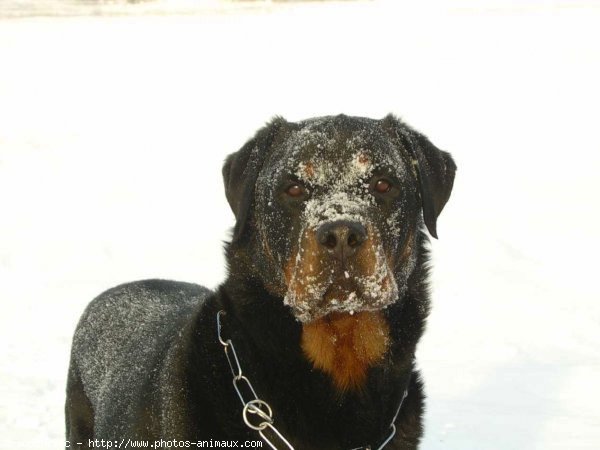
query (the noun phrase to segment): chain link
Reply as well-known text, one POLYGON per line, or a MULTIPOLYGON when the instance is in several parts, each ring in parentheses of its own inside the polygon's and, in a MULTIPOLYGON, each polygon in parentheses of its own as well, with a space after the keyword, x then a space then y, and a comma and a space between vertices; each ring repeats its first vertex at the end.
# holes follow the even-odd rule
POLYGON ((242 413, 242 417, 246 425, 250 428, 258 432, 264 441, 274 450, 279 450, 268 436, 264 435, 264 430, 269 428, 280 441, 290 450, 294 450, 294 447, 285 438, 274 425, 273 414, 272 409, 268 403, 258 397, 250 380, 244 375, 233 343, 230 339, 224 340, 222 334, 221 316, 227 313, 221 309, 217 314, 217 326, 219 342, 223 345, 225 354, 233 376, 233 385, 243 407, 242 413), (241 388, 244 384, 254 398, 249 400, 245 398, 241 388), (261 421, 257 423, 251 422, 249 414, 258 417, 261 421))
MULTIPOLYGON (((244 375, 233 343, 230 339, 224 340, 222 336, 222 331, 221 316, 226 314, 225 310, 220 310, 217 314, 217 325, 218 339, 223 347, 233 378, 233 385, 242 405, 242 417, 245 424, 250 428, 258 432, 264 441, 274 450, 278 450, 274 443, 263 433, 267 428, 290 450, 295 449, 274 425, 274 422, 272 409, 267 402, 259 398, 250 380, 244 375), (250 392, 253 398, 247 401, 240 387, 246 385, 246 394, 250 392), (261 421, 257 423, 253 423, 250 418, 249 414, 258 417, 261 421)), ((396 432, 395 422, 397 418, 403 403, 408 393, 407 388, 404 393, 390 426, 391 431, 386 439, 376 450, 382 450, 392 439, 396 432)), ((371 450, 370 446, 356 448, 351 450, 371 450)))

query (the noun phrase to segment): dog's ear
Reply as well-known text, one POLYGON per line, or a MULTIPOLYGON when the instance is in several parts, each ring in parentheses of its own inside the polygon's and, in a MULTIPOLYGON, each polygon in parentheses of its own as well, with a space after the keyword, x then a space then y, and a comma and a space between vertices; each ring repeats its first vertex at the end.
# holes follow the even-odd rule
POLYGON ((408 126, 392 115, 388 115, 383 121, 384 126, 387 130, 392 131, 394 136, 409 153, 418 176, 420 187, 420 192, 424 221, 431 235, 437 239, 436 221, 450 196, 455 178, 456 166, 450 154, 439 149, 430 142, 428 138, 408 126))
POLYGON ((237 241, 243 236, 246 230, 253 201, 255 186, 259 173, 270 152, 271 146, 275 138, 286 122, 282 117, 276 117, 260 130, 240 149, 226 158, 222 171, 226 197, 236 219, 232 241, 237 241))

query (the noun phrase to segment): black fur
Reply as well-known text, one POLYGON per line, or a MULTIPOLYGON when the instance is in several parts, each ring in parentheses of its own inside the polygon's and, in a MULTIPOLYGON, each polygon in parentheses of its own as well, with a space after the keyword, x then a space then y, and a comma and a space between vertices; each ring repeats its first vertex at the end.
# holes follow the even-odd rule
MULTIPOLYGON (((103 293, 88 306, 75 332, 67 389, 66 412, 67 438, 72 448, 88 448, 88 439, 204 440, 257 440, 259 435, 245 426, 241 416, 242 407, 232 385, 232 375, 217 336, 216 315, 223 309, 223 334, 234 342, 244 373, 251 381, 258 395, 273 407, 275 425, 297 450, 345 450, 368 445, 376 447, 389 433, 390 423, 406 387, 408 394, 396 421, 397 432, 388 449, 416 449, 422 434, 423 391, 419 374, 414 368, 414 350, 423 330, 429 306, 427 287, 427 237, 421 229, 422 217, 433 236, 436 232, 436 220, 451 192, 455 167, 450 155, 435 148, 428 140, 390 115, 381 121, 340 116, 324 119, 325 129, 350 133, 357 129, 375 130, 373 145, 382 145, 386 151, 399 152, 409 168, 414 158, 418 163, 418 178, 399 180, 407 186, 403 205, 410 210, 399 216, 407 230, 414 229, 414 267, 408 276, 406 291, 382 312, 390 327, 390 345, 381 362, 369 369, 367 382, 361 389, 342 392, 335 388, 327 375, 314 368, 303 353, 300 344, 303 325, 283 301, 284 284, 276 266, 278 261, 287 261, 292 250, 289 244, 298 234, 296 206, 259 200, 260 174, 269 171, 287 139, 306 123, 293 124, 278 118, 257 133, 241 150, 227 158, 223 170, 226 194, 237 220, 232 241, 226 247, 229 277, 214 293, 195 285, 171 281, 151 280, 125 284, 103 293), (274 256, 269 259, 264 251, 260 229, 268 233, 274 256), (279 223, 270 227, 267 220, 275 207, 279 223)), ((388 200, 378 203, 383 215, 400 206, 388 200)))

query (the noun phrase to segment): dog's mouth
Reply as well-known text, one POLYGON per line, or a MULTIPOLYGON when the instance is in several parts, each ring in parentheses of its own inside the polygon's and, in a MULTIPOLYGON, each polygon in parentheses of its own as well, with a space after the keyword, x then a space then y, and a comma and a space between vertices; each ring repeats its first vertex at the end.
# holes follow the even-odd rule
POLYGON ((381 310, 396 301, 398 293, 396 282, 387 264, 374 274, 361 274, 353 275, 347 270, 343 270, 339 273, 335 272, 324 280, 313 279, 305 281, 311 285, 300 292, 290 289, 285 298, 285 303, 292 308, 292 312, 297 319, 304 323, 312 322, 333 313, 352 315, 359 312, 381 310))
POLYGON ((336 304, 345 299, 349 300, 352 298, 356 297, 360 294, 358 286, 354 278, 350 278, 349 272, 344 271, 344 275, 334 280, 326 290, 322 300, 323 304, 331 303, 336 304))

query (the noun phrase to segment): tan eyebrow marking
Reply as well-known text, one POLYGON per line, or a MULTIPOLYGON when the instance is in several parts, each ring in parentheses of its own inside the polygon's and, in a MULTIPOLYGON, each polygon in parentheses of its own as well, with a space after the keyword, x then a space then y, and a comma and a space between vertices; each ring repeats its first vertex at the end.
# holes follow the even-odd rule
POLYGON ((362 165, 368 165, 370 162, 370 160, 368 156, 363 153, 360 153, 357 158, 358 163, 362 165))
POLYGON ((299 166, 299 173, 303 175, 307 178, 309 179, 314 177, 315 173, 314 165, 312 161, 307 161, 309 162, 302 162, 299 166))

